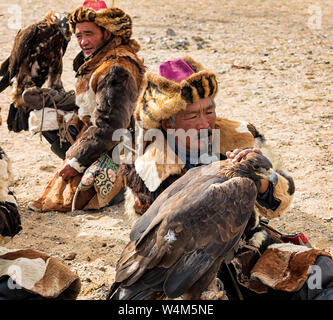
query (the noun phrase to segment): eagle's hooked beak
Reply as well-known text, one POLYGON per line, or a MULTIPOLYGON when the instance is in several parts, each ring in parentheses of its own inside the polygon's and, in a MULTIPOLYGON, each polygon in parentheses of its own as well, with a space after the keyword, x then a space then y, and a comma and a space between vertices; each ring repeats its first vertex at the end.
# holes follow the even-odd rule
POLYGON ((260 173, 258 172, 256 172, 256 176, 257 175, 261 177, 270 181, 273 185, 274 186, 276 186, 278 182, 278 177, 275 171, 271 168, 269 170, 263 169, 262 169, 260 173))
POLYGON ((70 32, 70 28, 68 23, 69 19, 68 20, 67 16, 62 16, 64 17, 60 18, 58 23, 60 30, 68 43, 71 39, 72 33, 70 32))

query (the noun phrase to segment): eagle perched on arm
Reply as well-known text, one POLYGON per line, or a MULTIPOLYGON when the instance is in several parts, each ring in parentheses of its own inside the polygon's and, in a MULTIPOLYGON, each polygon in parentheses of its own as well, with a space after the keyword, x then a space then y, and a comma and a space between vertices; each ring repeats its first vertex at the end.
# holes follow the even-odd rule
POLYGON ((130 234, 130 240, 117 263, 115 281, 110 290, 108 298, 116 300, 145 299, 176 298, 182 296, 186 299, 199 299, 202 293, 216 277, 217 273, 222 262, 229 262, 238 248, 239 242, 254 211, 254 207, 260 185, 260 179, 267 179, 275 185, 277 181, 277 175, 272 169, 272 165, 268 159, 259 153, 250 153, 239 162, 233 163, 229 160, 221 161, 191 169, 163 192, 133 227, 130 234))
POLYGON ((63 85, 61 80, 62 68, 63 68, 62 59, 66 51, 71 35, 67 21, 67 17, 59 18, 52 10, 48 15, 38 22, 19 30, 15 37, 14 42, 10 56, 0 65, 0 75, 2 78, 0 81, 0 92, 4 91, 8 86, 12 85, 14 80, 14 88, 12 98, 15 107, 24 107, 22 99, 22 94, 25 88, 36 86, 41 88, 48 79, 48 87, 55 89, 62 89, 63 85))

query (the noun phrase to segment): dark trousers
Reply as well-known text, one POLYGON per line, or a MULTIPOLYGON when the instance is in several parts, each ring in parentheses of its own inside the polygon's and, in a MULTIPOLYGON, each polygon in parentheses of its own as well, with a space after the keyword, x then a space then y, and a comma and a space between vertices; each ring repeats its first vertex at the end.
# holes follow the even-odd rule
POLYGON ((30 300, 43 299, 42 297, 34 293, 28 291, 22 288, 20 289, 16 288, 12 288, 8 285, 10 280, 9 276, 2 278, 0 281, 0 301, 3 300, 30 300))
MULTIPOLYGON (((71 147, 71 143, 67 141, 63 142, 62 143, 60 147, 60 138, 58 134, 58 130, 54 130, 50 131, 43 131, 42 134, 46 140, 50 143, 52 152, 53 152, 59 157, 64 160, 65 159, 67 150, 71 147)), ((78 133, 74 127, 70 126, 69 131, 73 139, 75 140, 78 133)))

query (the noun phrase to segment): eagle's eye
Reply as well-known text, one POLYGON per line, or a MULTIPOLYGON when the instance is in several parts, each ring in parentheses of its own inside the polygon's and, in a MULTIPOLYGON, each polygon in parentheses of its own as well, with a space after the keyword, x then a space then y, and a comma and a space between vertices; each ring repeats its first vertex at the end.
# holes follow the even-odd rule
POLYGON ((259 165, 255 164, 254 167, 255 170, 257 170, 261 167, 259 165))

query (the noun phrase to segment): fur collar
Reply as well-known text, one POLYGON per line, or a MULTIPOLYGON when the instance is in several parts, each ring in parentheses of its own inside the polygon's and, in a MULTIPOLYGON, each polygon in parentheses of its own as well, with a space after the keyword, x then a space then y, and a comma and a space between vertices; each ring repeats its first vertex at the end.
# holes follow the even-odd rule
MULTIPOLYGON (((146 185, 150 192, 155 192, 162 182, 171 175, 179 175, 185 164, 174 152, 170 147, 165 139, 163 146, 157 143, 150 143, 145 149, 144 153, 137 158, 135 162, 135 168, 137 172, 146 185)), ((251 125, 245 122, 237 121, 218 117, 216 123, 216 129, 220 129, 220 153, 225 155, 226 152, 237 148, 250 148, 254 146, 255 140, 254 133, 250 131, 251 125)))
POLYGON ((122 44, 122 39, 119 37, 115 37, 103 46, 94 54, 86 60, 85 60, 81 51, 74 60, 75 62, 74 69, 77 69, 76 77, 82 76, 86 74, 89 74, 94 71, 105 62, 111 59, 115 59, 119 56, 124 55, 134 55, 139 50, 140 46, 133 38, 127 45, 122 44))

